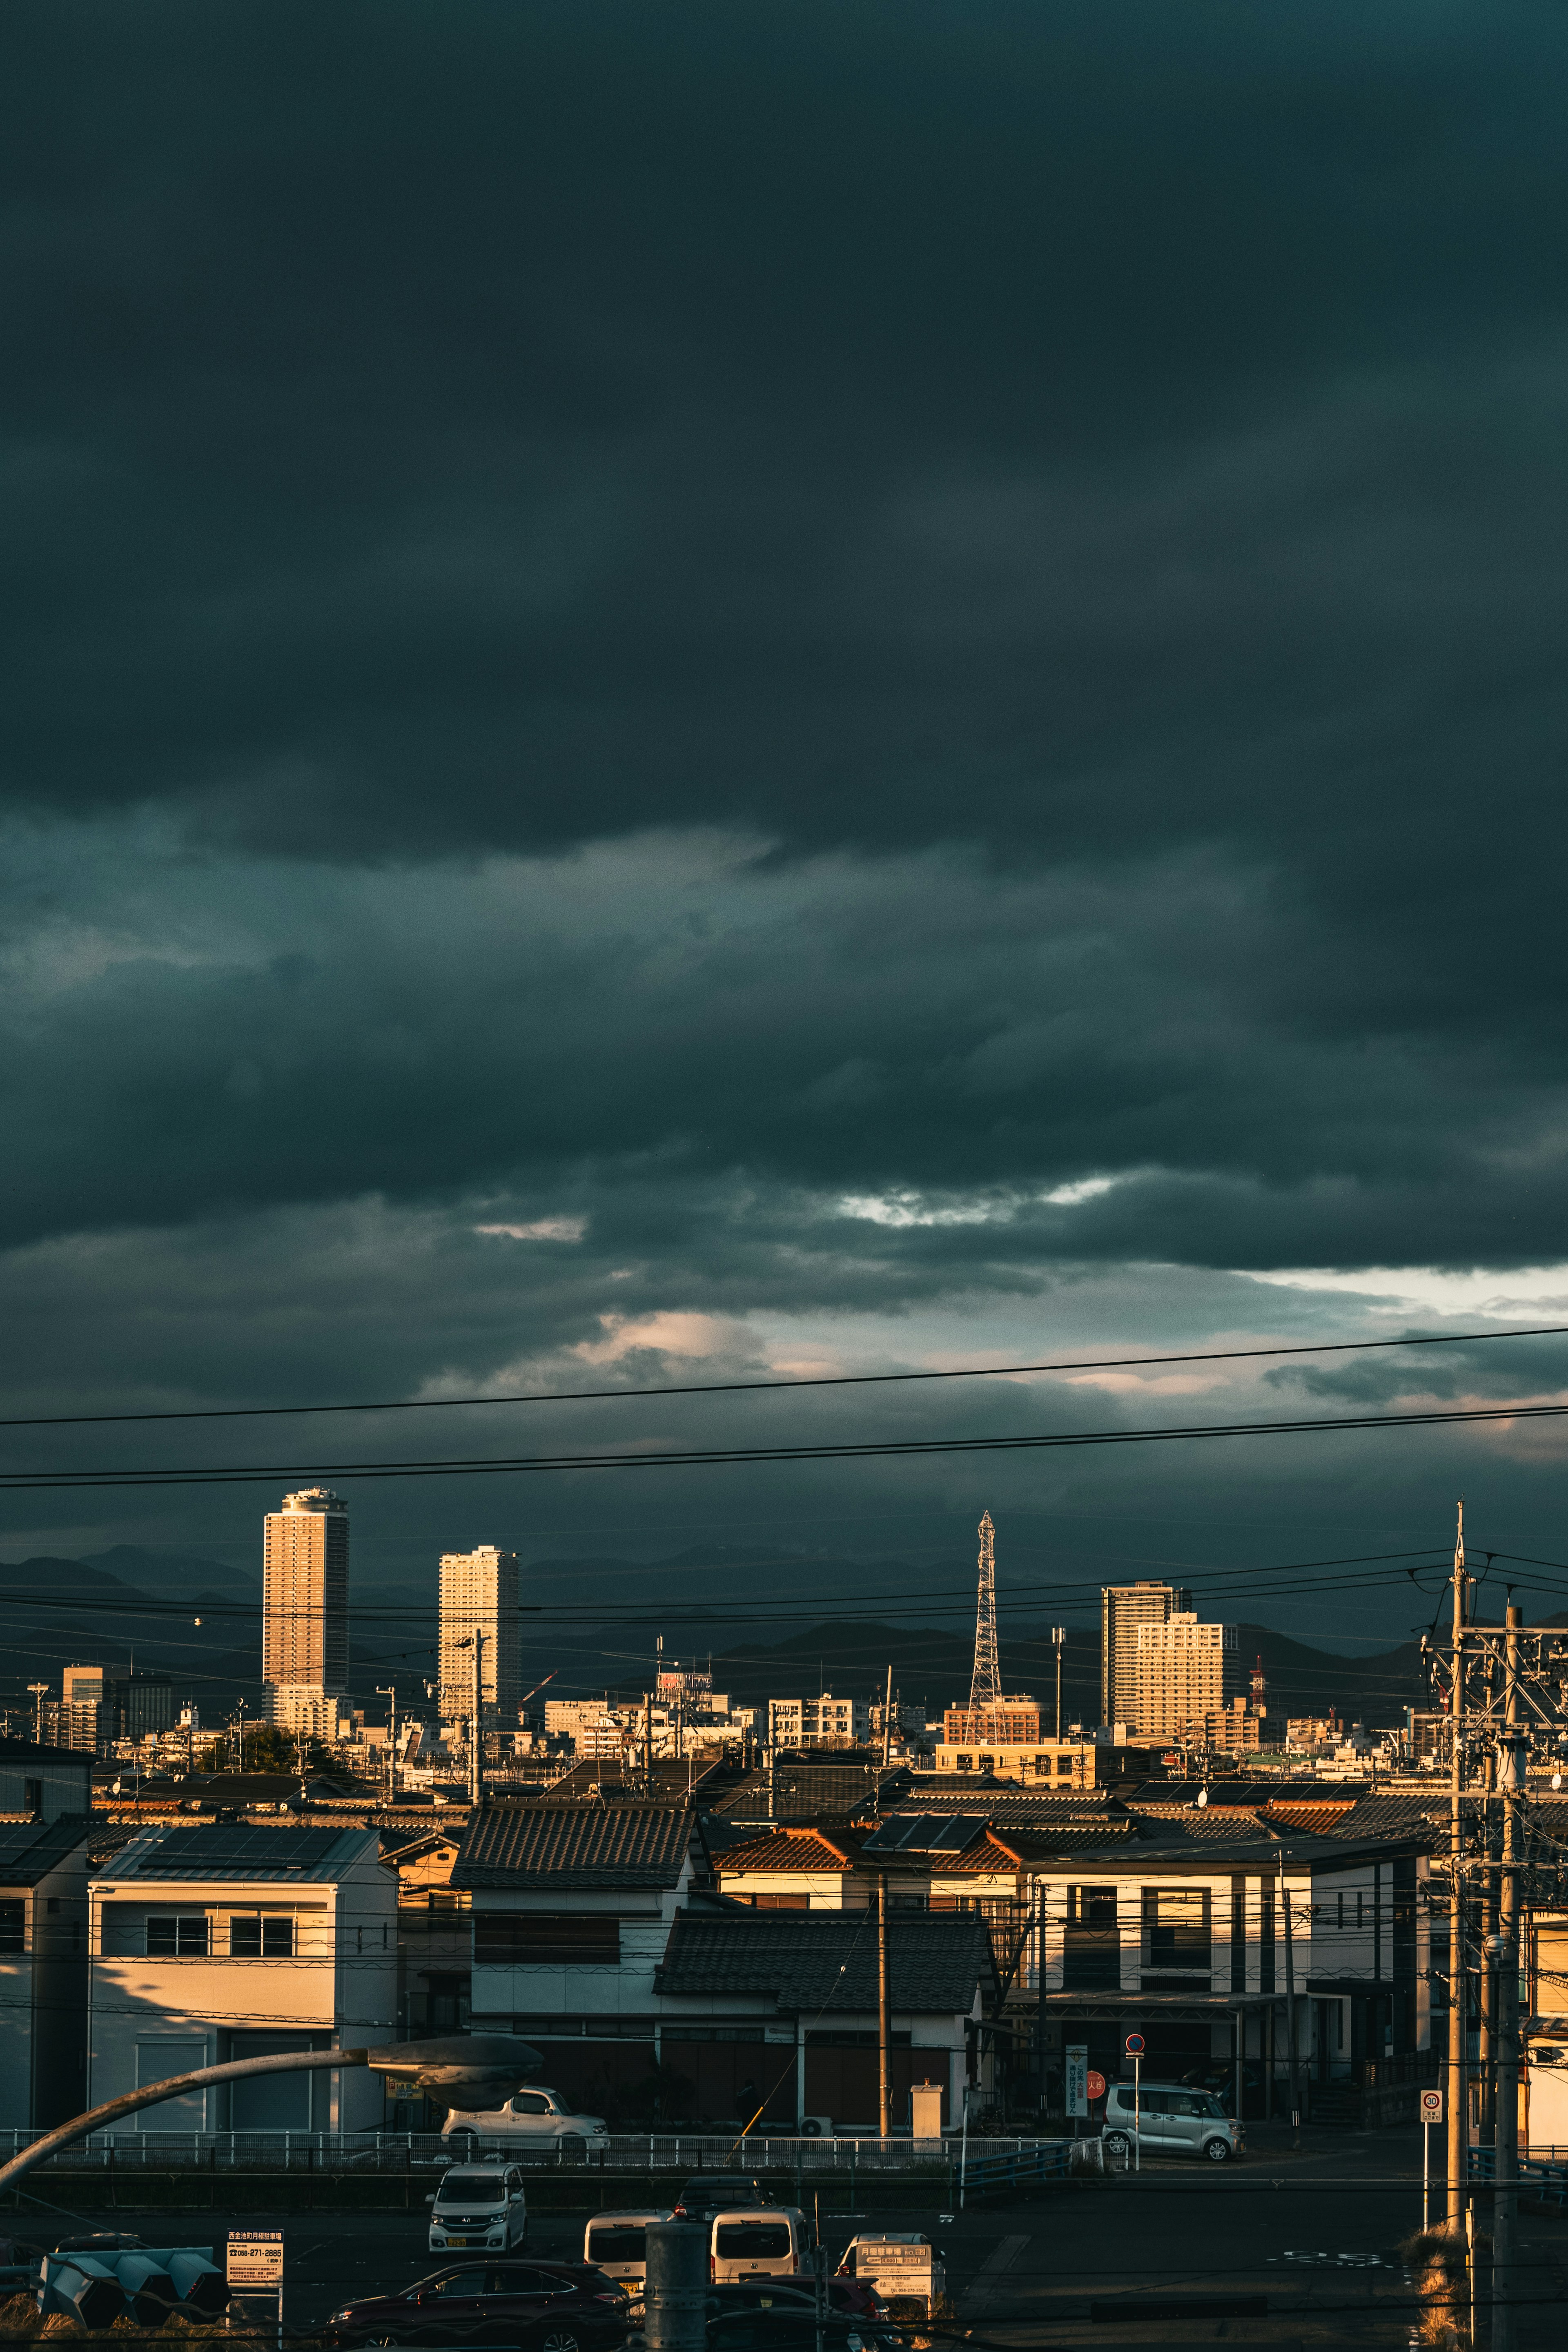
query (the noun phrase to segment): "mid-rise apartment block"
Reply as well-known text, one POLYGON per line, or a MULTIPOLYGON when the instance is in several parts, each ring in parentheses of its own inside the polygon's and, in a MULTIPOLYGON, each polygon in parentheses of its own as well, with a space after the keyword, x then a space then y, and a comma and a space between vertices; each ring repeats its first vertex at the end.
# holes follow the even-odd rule
MULTIPOLYGON (((172 1675, 162 1671, 96 1664, 67 1666, 62 1678, 62 1706, 68 1710, 101 1709, 109 1738, 138 1738, 172 1729, 174 1723, 174 1693, 172 1675)), ((80 1738, 66 1739, 62 1733, 61 1745, 83 1745, 80 1738)))
POLYGON ((1038 1742, 1040 1728, 1039 1708, 1030 1694, 1018 1694, 999 1699, 994 1705, 976 1709, 954 1706, 945 1709, 942 1744, 954 1747, 970 1747, 986 1744, 1028 1746, 1038 1742))
POLYGON ((797 1748, 805 1747, 850 1747, 867 1744, 870 1737, 870 1706, 867 1701, 837 1698, 826 1692, 816 1698, 769 1700, 768 1705, 768 1740, 774 1748, 797 1748))
POLYGON ((279 1722, 330 1695, 346 1693, 349 1664, 348 1595, 349 1522, 347 1506, 329 1488, 313 1488, 285 1496, 280 1510, 268 1514, 265 1521, 262 1679, 269 1688, 269 1714, 279 1722))
POLYGON ((1141 1625, 1138 1635, 1131 1714, 1140 1733, 1148 1738, 1204 1739, 1211 1717, 1230 1710, 1241 1679, 1236 1627, 1201 1622, 1194 1612, 1173 1612, 1163 1622, 1141 1625))
POLYGON ((474 1660, 471 1643, 476 1632, 481 1636, 480 1657, 481 1711, 486 1723, 515 1728, 521 1691, 517 1555, 489 1544, 468 1552, 443 1554, 439 1570, 439 1683, 441 1719, 449 1726, 468 1720, 473 1710, 474 1660))
POLYGON ((1139 1732, 1151 1732, 1155 1728, 1138 1720, 1135 1704, 1140 1633, 1145 1628, 1163 1625, 1173 1613, 1191 1610, 1191 1597, 1184 1589, 1155 1581, 1141 1581, 1133 1584, 1101 1588, 1101 1720, 1108 1727, 1121 1723, 1139 1732))

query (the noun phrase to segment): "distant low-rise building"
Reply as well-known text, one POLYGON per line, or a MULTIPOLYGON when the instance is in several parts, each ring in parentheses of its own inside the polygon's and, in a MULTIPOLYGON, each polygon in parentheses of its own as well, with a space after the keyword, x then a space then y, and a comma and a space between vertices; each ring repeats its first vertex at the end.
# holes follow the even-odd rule
POLYGON ((772 1748, 787 1749, 813 1747, 852 1748, 868 1743, 871 1730, 870 1706, 864 1700, 837 1698, 829 1692, 813 1698, 769 1700, 767 1704, 768 1740, 772 1748))
POLYGON ((1056 1787, 1068 1790, 1092 1789, 1130 1776, 1151 1777, 1163 1770, 1163 1748, 1110 1740, 1037 1738, 1025 1744, 995 1742, 959 1745, 939 1742, 931 1767, 938 1774, 973 1774, 1027 1786, 1056 1787))

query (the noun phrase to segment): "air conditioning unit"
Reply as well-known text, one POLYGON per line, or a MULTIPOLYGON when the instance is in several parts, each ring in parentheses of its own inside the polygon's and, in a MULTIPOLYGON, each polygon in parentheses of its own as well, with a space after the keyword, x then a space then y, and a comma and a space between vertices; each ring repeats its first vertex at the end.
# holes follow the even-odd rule
POLYGON ((834 2137, 832 2120, 828 2116, 809 2115, 802 2117, 799 2126, 800 2136, 807 2138, 834 2137))

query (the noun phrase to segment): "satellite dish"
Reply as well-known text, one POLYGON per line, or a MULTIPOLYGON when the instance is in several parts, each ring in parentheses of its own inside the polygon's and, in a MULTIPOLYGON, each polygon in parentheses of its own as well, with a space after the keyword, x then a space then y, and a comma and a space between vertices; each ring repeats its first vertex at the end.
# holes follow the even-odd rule
POLYGON ((1195 1801, 1196 1807, 1200 1809, 1207 1806, 1209 1800, 1209 1793, 1206 1787, 1201 1790, 1195 1801))

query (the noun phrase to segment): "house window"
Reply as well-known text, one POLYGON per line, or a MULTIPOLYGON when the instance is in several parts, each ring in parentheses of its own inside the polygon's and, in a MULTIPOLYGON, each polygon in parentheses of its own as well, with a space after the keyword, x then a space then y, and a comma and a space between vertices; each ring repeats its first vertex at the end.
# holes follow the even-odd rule
POLYGON ((516 1913, 479 1914, 474 1917, 474 1957, 477 1963, 497 1965, 587 1966, 618 1966, 620 1961, 619 1918, 592 1913, 560 1915, 516 1913))
POLYGON ((43 1784, 40 1779, 26 1778, 23 1784, 24 1794, 23 1810, 28 1812, 41 1812, 43 1802, 43 1784))
POLYGON ((205 1914, 177 1914, 172 1913, 149 1913, 146 1922, 146 1951, 148 1957, 206 1957, 209 1948, 208 1919, 205 1914))
POLYGON ((238 1914, 230 1918, 230 1952, 233 1957, 277 1958, 295 1956, 295 1923, 292 1915, 238 1914))
POLYGON ((19 1953, 25 1949, 26 1904, 22 1899, 7 1899, 0 1903, 0 1953, 19 1953))
POLYGON ((968 1754, 960 1753, 953 1759, 958 1771, 969 1771, 972 1768, 972 1759, 968 1754))
POLYGON ((1143 1918, 1146 1944, 1145 1966, 1153 1969, 1206 1973, 1210 1967, 1210 1907, 1207 1889, 1144 1888, 1143 1893, 1143 1918))

